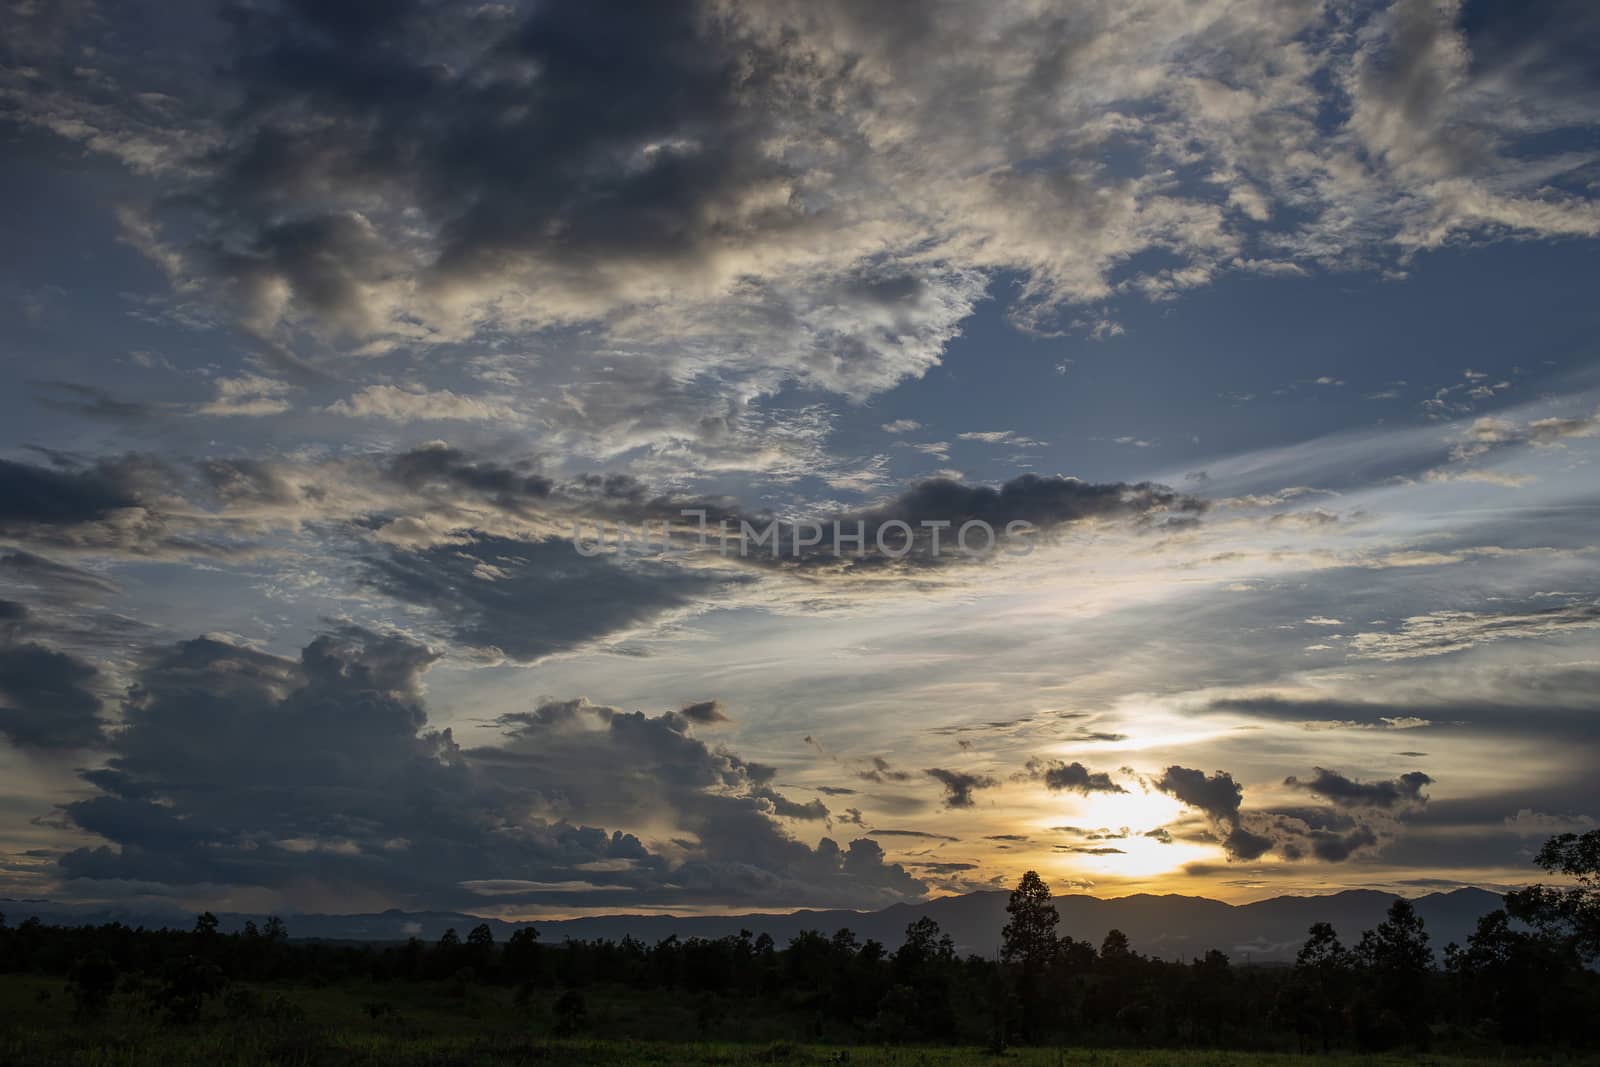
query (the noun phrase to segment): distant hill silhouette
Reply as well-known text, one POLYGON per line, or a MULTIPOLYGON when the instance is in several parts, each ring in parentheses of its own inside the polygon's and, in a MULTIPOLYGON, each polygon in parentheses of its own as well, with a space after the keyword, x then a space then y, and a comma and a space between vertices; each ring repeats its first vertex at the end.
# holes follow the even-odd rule
MULTIPOLYGON (((1061 919, 1057 933, 1098 944, 1111 928, 1123 930, 1137 951, 1165 958, 1190 958, 1216 947, 1240 962, 1291 961, 1313 922, 1330 922, 1347 945, 1380 922, 1397 895, 1369 890, 1352 890, 1323 896, 1281 896, 1238 906, 1194 896, 1145 894, 1105 899, 1082 894, 1054 897, 1061 919)), ((1006 891, 991 891, 941 898, 919 904, 899 904, 874 912, 838 910, 720 916, 612 915, 534 922, 544 943, 559 943, 567 938, 619 940, 627 934, 649 944, 669 936, 714 938, 746 929, 757 935, 767 932, 780 946, 805 929, 830 933, 847 926, 863 940, 876 939, 892 950, 901 944, 906 926, 922 916, 932 917, 964 953, 994 954, 1005 919, 1006 891)), ((499 942, 524 925, 452 912, 407 912, 394 910, 370 914, 293 914, 283 916, 292 938, 397 942, 413 935, 433 942, 449 927, 462 933, 485 920, 499 942)), ((1417 897, 1413 903, 1426 925, 1436 955, 1451 941, 1464 944, 1480 916, 1501 907, 1502 896, 1475 887, 1417 897)), ((14 926, 34 914, 44 921, 95 924, 115 921, 134 926, 189 928, 194 918, 188 913, 76 906, 44 901, 0 901, 0 910, 14 926)), ((220 914, 223 931, 236 929, 260 915, 220 914)))

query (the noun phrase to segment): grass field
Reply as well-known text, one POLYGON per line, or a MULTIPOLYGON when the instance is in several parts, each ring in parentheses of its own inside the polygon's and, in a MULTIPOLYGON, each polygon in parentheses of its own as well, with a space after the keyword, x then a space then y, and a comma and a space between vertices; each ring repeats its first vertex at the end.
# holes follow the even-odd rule
MULTIPOLYGON (((909 1067, 978 1063, 1027 1067, 1167 1065, 1174 1067, 1332 1063, 1447 1065, 1580 1062, 1444 1056, 1323 1056, 1197 1051, 1013 1048, 999 1055, 978 1049, 842 1045, 793 1038, 697 1042, 693 1007, 652 998, 594 997, 584 1035, 563 1039, 551 1035, 553 992, 519 1005, 508 991, 476 989, 465 996, 447 986, 343 986, 256 989, 262 1002, 294 1005, 293 1019, 229 1018, 218 1001, 197 1024, 165 1025, 121 992, 105 1019, 89 1023, 76 1020, 61 980, 0 977, 0 1066, 69 1065, 88 1067, 181 1067, 185 1065, 293 1065, 459 1067, 498 1065, 809 1065, 840 1064, 909 1067), (683 1040, 608 1040, 605 1035, 622 1031, 673 1036, 683 1040)), ((765 1030, 802 1026, 792 1017, 777 1016, 741 1024, 765 1030)))

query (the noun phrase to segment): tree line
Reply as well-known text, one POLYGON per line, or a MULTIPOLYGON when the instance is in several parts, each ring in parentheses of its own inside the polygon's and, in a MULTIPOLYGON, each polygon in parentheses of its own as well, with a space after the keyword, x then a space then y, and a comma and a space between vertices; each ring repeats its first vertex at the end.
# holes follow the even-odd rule
POLYGON ((299 1011, 273 988, 338 983, 440 983, 451 990, 483 986, 516 990, 515 1002, 552 1013, 542 1022, 561 1034, 584 1030, 588 997, 626 988, 649 996, 693 998, 701 1037, 714 1037, 730 1014, 781 1010, 819 1034, 877 1041, 1003 1045, 1038 1043, 1367 1051, 1447 1042, 1576 1049, 1600 1045, 1592 1020, 1600 1002, 1600 831, 1552 837, 1535 862, 1565 882, 1508 893, 1504 908, 1483 917, 1465 945, 1447 945, 1438 963, 1426 929, 1408 900, 1396 900, 1383 921, 1347 947, 1328 923, 1312 925, 1293 965, 1238 966, 1217 949, 1184 963, 1143 956, 1115 929, 1098 946, 1062 933, 1047 884, 1032 870, 1024 875, 1007 902, 1008 920, 995 956, 964 955, 931 918, 918 919, 895 951, 851 933, 806 931, 780 947, 765 933, 642 942, 633 938, 543 943, 530 925, 497 944, 487 923, 428 942, 377 944, 293 941, 277 918, 224 935, 210 912, 199 916, 192 930, 51 926, 34 919, 10 927, 0 915, 0 972, 64 977, 76 1012, 86 1020, 103 1016, 117 991, 176 1027, 216 1014, 295 1023, 299 1011))

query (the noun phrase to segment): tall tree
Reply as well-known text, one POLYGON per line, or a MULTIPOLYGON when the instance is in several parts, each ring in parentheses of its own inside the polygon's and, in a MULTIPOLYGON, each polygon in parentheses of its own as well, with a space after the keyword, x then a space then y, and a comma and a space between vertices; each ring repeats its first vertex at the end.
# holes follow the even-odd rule
POLYGON ((1563 875, 1574 880, 1576 885, 1561 888, 1537 885, 1507 894, 1507 910, 1512 917, 1533 926, 1550 935, 1566 939, 1585 960, 1592 962, 1600 958, 1600 830, 1592 830, 1580 835, 1565 832, 1545 842, 1534 862, 1547 873, 1563 875))
POLYGON ((1385 919, 1376 929, 1365 931, 1355 953, 1369 981, 1368 989, 1381 1018, 1394 1017, 1409 1041, 1426 1040, 1428 1011, 1427 994, 1429 976, 1433 970, 1433 958, 1424 924, 1409 900, 1402 898, 1392 904, 1385 919))
POLYGON ((1010 919, 1003 929, 1002 956, 1005 962, 1018 967, 1017 990, 1022 1012, 1021 1025, 1025 1036, 1036 1039, 1042 1028, 1043 977, 1056 951, 1056 928, 1060 916, 1052 901, 1049 887, 1034 870, 1025 873, 1008 900, 1007 911, 1010 919))
POLYGON ((1034 870, 1028 870, 1011 894, 1006 908, 1009 919, 1002 932, 1003 939, 1002 956, 1007 963, 1021 962, 1031 973, 1041 970, 1055 953, 1056 929, 1060 915, 1053 904, 1049 887, 1034 870))
POLYGON ((1353 956, 1342 945, 1333 926, 1325 921, 1310 926, 1308 939, 1298 953, 1288 994, 1292 1004, 1293 1024, 1302 1037, 1310 1035, 1319 1039, 1325 1053, 1343 1030, 1343 1015, 1352 983, 1353 956))

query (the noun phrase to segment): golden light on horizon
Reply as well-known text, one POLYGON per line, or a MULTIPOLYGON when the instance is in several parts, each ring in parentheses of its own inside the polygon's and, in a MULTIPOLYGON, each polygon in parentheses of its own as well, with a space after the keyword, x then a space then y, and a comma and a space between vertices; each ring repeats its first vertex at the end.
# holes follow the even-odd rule
POLYGON ((1132 785, 1123 793, 1093 793, 1086 797, 1074 796, 1058 815, 1034 820, 1033 833, 1042 839, 1059 839, 1051 866, 1064 873, 1127 877, 1147 877, 1176 872, 1188 863, 1221 858, 1217 845, 1180 841, 1165 842, 1148 834, 1181 818, 1185 805, 1164 794, 1132 785))

